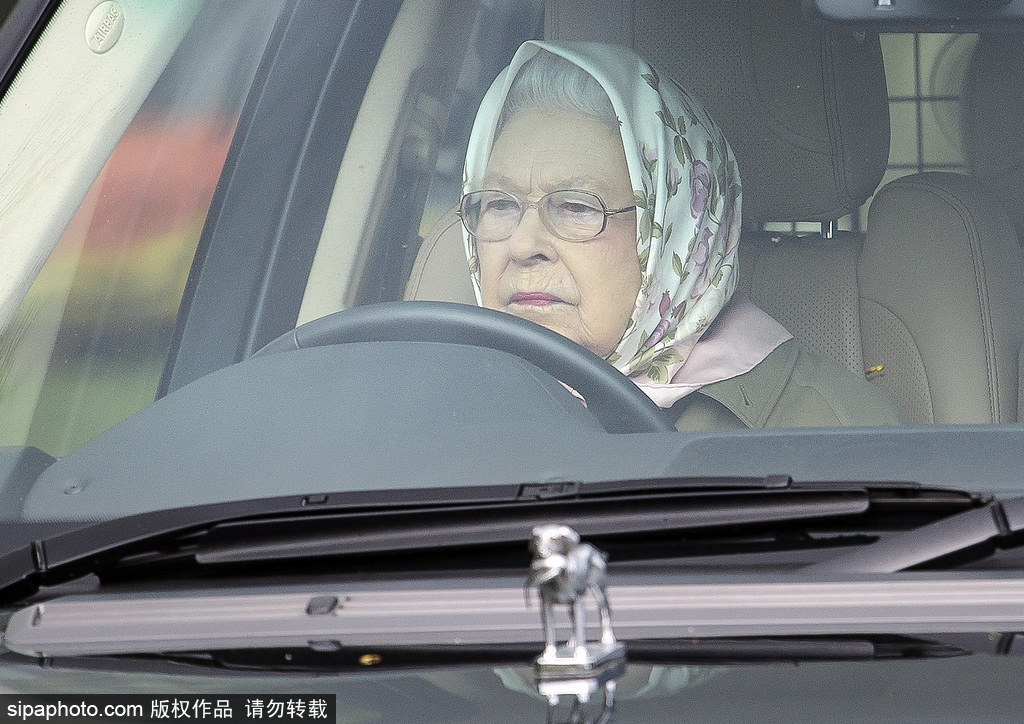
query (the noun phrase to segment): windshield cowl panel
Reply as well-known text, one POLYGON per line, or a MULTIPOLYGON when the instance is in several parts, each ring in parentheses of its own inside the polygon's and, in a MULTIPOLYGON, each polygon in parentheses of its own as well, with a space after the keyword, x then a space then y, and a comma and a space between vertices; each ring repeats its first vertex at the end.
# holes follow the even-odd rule
MULTIPOLYGON (((69 596, 22 608, 9 620, 4 643, 10 649, 31 656, 76 656, 100 654, 303 647, 311 640, 342 641, 351 646, 408 646, 509 644, 542 641, 538 612, 524 605, 522 581, 510 578, 422 579, 395 584, 357 582, 238 590, 69 596), (313 599, 334 601, 327 615, 310 615, 313 599)), ((608 591, 614 602, 617 634, 626 640, 761 636, 962 633, 1024 629, 1024 579, 1018 576, 922 574, 830 580, 783 577, 684 578, 668 573, 658 578, 615 574, 608 591), (969 582, 971 596, 961 593, 969 582)))

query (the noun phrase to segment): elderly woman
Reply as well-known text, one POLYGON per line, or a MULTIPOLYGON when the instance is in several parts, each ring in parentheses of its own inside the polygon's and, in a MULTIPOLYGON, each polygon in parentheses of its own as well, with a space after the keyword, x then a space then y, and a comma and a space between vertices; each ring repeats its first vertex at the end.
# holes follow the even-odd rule
POLYGON ((804 351, 781 325, 745 299, 734 298, 740 219, 741 188, 737 166, 725 138, 698 101, 631 51, 617 46, 527 42, 491 86, 480 107, 469 142, 461 210, 466 248, 479 304, 542 324, 605 358, 672 415, 678 429, 784 426, 817 426, 900 423, 901 417, 884 393, 827 358, 804 351))

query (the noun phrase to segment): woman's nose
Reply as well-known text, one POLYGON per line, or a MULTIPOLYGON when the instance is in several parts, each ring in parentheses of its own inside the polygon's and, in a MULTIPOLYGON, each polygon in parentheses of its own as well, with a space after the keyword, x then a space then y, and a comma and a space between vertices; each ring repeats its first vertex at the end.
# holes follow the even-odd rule
POLYGON ((535 262, 552 261, 557 257, 556 244, 557 238, 547 229, 540 216, 539 210, 534 203, 527 207, 519 224, 513 233, 507 240, 509 255, 514 259, 520 262, 535 262))

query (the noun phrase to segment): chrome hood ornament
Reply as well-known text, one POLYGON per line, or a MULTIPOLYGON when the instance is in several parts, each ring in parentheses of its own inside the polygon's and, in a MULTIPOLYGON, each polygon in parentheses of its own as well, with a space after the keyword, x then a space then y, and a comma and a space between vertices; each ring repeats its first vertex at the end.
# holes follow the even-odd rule
POLYGON ((625 646, 616 640, 612 627, 606 588, 607 555, 591 545, 582 542, 577 532, 568 526, 549 524, 534 527, 531 549, 534 555, 526 588, 537 587, 541 601, 541 616, 545 639, 545 651, 534 661, 538 679, 544 681, 590 678, 605 681, 620 675, 625 661, 625 646), (592 593, 597 605, 601 630, 600 641, 591 642, 587 640, 584 602, 587 591, 592 593), (564 644, 558 644, 555 625, 555 605, 567 605, 570 628, 568 637, 564 644))
MULTIPOLYGON (((538 691, 548 699, 547 724, 562 722, 569 724, 610 724, 614 718, 615 704, 614 699, 616 682, 615 678, 608 678, 603 681, 592 678, 558 681, 538 681, 538 691), (569 697, 569 706, 561 709, 563 716, 559 716, 559 701, 562 696, 569 697), (598 699, 597 691, 601 691, 599 704, 588 706, 592 699, 598 699), (568 718, 563 715, 568 707, 568 718)), ((621 675, 624 667, 620 664, 617 675, 621 675)))

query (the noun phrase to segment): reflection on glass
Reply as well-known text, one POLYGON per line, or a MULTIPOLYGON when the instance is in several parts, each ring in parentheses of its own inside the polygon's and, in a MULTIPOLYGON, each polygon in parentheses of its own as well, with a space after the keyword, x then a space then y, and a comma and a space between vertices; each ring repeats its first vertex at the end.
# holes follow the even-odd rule
POLYGON ((614 712, 615 678, 602 683, 597 679, 578 679, 574 680, 542 682, 538 683, 538 691, 548 699, 547 724, 607 724, 613 720, 614 712), (599 688, 601 692, 600 706, 589 706, 599 688), (561 699, 568 699, 568 707, 561 699))
POLYGON ((101 171, 19 309, 13 323, 0 338, 0 418, 4 419, 0 445, 34 445, 55 456, 64 455, 115 423, 152 402, 168 350, 185 282, 242 106, 281 3, 237 4, 222 0, 207 3, 101 171))

